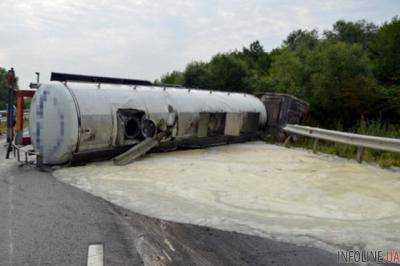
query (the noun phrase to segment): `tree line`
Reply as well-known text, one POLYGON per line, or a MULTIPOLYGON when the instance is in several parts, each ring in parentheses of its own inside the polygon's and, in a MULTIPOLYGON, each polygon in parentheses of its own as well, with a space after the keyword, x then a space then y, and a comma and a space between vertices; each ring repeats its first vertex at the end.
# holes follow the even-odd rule
POLYGON ((175 71, 166 74, 155 82, 166 84, 171 84, 194 88, 253 93, 271 92, 288 93, 310 102, 311 123, 329 128, 345 127, 350 128, 361 121, 378 121, 383 124, 400 124, 400 17, 395 17, 389 21, 379 26, 364 20, 353 22, 340 20, 333 24, 333 28, 320 34, 315 30, 296 30, 289 34, 280 47, 267 52, 259 41, 255 41, 247 47, 226 53, 220 53, 213 56, 209 62, 200 62, 196 61, 189 63, 183 71, 175 71))

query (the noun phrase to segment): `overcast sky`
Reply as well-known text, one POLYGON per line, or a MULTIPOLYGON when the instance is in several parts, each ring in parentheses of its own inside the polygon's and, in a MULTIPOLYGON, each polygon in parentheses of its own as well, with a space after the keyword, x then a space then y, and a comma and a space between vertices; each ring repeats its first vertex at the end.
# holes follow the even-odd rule
POLYGON ((241 48, 255 40, 260 40, 267 51, 282 44, 283 39, 292 31, 298 29, 318 29, 321 33, 339 19, 352 20, 364 19, 379 24, 400 14, 400 0, 326 0, 322 1, 248 0, 237 1, 233 0, 222 1, 216 0, 153 0, 149 1, 141 0, 108 1, 98 0, 29 0, 0 0, 0 65, 7 68, 14 66, 20 79, 20 87, 26 86, 34 77, 34 71, 40 71, 42 75, 42 82, 48 81, 50 72, 54 71, 71 73, 103 75, 154 80, 164 73, 177 69, 182 70, 186 64, 194 60, 209 60, 211 56, 217 53, 241 48))

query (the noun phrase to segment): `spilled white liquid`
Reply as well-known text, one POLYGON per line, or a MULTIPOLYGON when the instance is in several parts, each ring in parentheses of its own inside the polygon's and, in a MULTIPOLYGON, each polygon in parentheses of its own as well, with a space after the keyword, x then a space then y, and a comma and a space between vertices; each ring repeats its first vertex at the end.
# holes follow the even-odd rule
POLYGON ((80 167, 64 168, 53 172, 56 178, 123 207, 142 214, 173 221, 209 226, 214 228, 256 235, 293 243, 323 248, 332 252, 345 248, 376 250, 400 249, 400 172, 396 170, 386 170, 378 167, 328 155, 316 155, 309 151, 266 144, 261 141, 202 149, 151 154, 127 166, 114 166, 111 162, 95 163, 80 167))

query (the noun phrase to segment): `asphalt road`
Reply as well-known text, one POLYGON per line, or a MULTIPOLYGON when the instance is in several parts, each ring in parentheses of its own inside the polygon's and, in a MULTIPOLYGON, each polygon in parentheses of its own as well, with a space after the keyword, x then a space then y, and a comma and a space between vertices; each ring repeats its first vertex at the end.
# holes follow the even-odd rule
POLYGON ((64 183, 59 182, 49 173, 26 167, 21 167, 14 161, 5 161, 3 150, 0 154, 0 209, 1 213, 0 224, 0 265, 86 265, 88 245, 100 243, 104 245, 105 265, 138 265, 142 264, 157 265, 279 265, 332 265, 336 263, 336 255, 318 249, 298 246, 258 237, 216 230, 204 227, 174 223, 148 217, 130 212, 64 183))
POLYGON ((129 265, 141 263, 141 258, 134 250, 127 248, 126 242, 130 240, 125 228, 107 203, 79 190, 59 182, 54 179, 51 174, 42 172, 29 168, 19 167, 14 164, 8 165, 1 164, 0 206, 2 215, 0 221, 0 236, 2 240, 0 244, 0 259, 1 265, 85 265, 87 260, 88 245, 95 243, 105 243, 106 265, 129 265))

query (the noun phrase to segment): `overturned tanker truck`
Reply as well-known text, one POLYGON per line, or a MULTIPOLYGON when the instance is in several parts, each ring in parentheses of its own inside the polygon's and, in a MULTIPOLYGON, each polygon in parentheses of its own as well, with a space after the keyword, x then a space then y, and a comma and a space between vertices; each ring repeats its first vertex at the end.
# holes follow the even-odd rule
POLYGON ((32 145, 42 163, 51 165, 109 156, 117 156, 114 160, 118 165, 128 163, 152 149, 173 149, 179 147, 199 147, 244 141, 254 139, 266 125, 267 113, 265 106, 257 97, 248 94, 216 91, 201 90, 163 85, 155 85, 147 81, 52 73, 50 84, 40 84, 31 102, 29 121, 29 129, 32 145))

